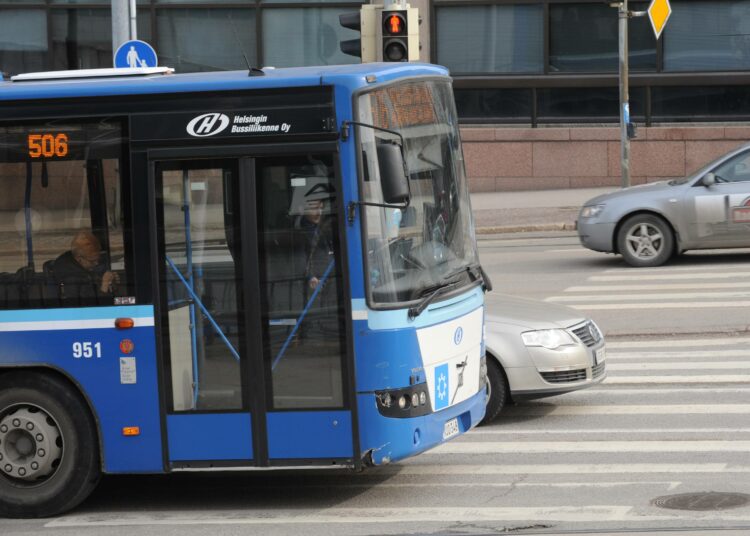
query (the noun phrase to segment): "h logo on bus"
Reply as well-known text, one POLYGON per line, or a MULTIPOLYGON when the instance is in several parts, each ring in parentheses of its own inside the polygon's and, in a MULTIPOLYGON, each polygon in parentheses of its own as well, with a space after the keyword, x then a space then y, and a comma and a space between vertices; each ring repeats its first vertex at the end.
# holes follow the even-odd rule
POLYGON ((206 113, 192 119, 187 126, 187 131, 191 136, 200 137, 207 137, 217 134, 227 128, 230 121, 227 115, 219 113, 206 113))
POLYGON ((435 411, 446 407, 449 405, 449 369, 448 364, 444 364, 435 368, 434 384, 435 386, 435 411))

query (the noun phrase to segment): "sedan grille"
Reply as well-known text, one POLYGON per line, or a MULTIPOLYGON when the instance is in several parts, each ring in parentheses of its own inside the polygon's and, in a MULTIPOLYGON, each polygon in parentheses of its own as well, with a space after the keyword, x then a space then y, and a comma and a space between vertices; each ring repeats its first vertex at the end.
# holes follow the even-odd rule
POLYGON ((605 369, 605 362, 602 362, 592 367, 592 377, 595 379, 602 375, 604 373, 605 369))
POLYGON ((588 347, 592 347, 602 340, 602 336, 597 327, 592 321, 587 321, 582 324, 577 325, 569 329, 575 336, 580 339, 583 344, 588 347))
POLYGON ((576 382, 586 380, 586 369, 578 369, 574 370, 549 372, 540 372, 541 375, 546 382, 553 383, 561 383, 576 382))

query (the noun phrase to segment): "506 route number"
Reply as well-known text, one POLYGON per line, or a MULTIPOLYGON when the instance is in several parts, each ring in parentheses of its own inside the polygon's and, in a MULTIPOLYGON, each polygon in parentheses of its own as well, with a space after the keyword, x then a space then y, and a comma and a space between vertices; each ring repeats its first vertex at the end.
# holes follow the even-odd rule
POLYGON ((101 342, 74 342, 72 346, 72 351, 74 359, 82 359, 101 358, 101 342))

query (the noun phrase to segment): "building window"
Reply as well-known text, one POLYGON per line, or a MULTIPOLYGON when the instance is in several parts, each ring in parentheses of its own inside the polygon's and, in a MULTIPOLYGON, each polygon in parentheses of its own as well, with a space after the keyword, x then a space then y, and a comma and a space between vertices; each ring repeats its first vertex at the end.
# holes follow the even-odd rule
POLYGON ((478 122, 488 121, 521 122, 529 123, 532 112, 532 89, 455 89, 455 96, 456 105, 459 115, 463 118, 478 122))
POLYGON ((654 121, 691 121, 710 120, 720 118, 730 118, 740 120, 748 120, 750 116, 750 87, 744 86, 714 87, 658 87, 652 88, 652 116, 654 121))
POLYGON ((714 0, 710 1, 682 2, 674 9, 664 34, 664 71, 715 71, 746 70, 750 69, 750 2, 743 0, 714 0))
MULTIPOLYGON (((564 121, 568 122, 581 121, 606 121, 615 122, 619 120, 619 89, 615 87, 604 87, 602 88, 550 88, 538 90, 538 116, 540 121, 564 121)), ((645 121, 645 90, 641 88, 630 88, 630 104, 631 116, 634 120, 645 121)))
POLYGON ((263 47, 264 65, 283 67, 359 63, 359 59, 342 53, 338 43, 342 40, 359 38, 360 33, 341 27, 339 23, 339 14, 352 9, 344 8, 330 8, 309 7, 305 8, 263 9, 263 47))
POLYGON ((257 51, 255 35, 255 11, 244 9, 187 9, 166 9, 157 11, 157 33, 160 64, 172 67, 178 72, 193 72, 241 69, 246 67, 243 52, 252 66, 257 64, 257 51))
POLYGON ((48 53, 46 12, 42 10, 30 9, 11 9, 0 12, 0 70, 9 73, 30 72, 44 70, 48 53))
MULTIPOLYGON (((601 4, 550 4, 550 45, 549 68, 550 72, 613 72, 618 70, 618 11, 601 2, 601 4)), ((646 16, 628 20, 630 70, 656 70, 656 46, 652 30, 646 16)), ((644 10, 649 6, 639 3, 629 3, 629 10, 644 10)))
POLYGON ((532 5, 494 5, 436 6, 437 63, 447 66, 453 74, 485 73, 543 73, 543 8, 541 4, 532 5))

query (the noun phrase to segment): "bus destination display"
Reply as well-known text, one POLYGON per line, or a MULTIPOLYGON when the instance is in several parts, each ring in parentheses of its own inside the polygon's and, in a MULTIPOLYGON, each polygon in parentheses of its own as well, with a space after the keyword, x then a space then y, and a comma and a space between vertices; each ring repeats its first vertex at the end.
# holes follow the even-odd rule
POLYGON ((69 138, 66 133, 37 133, 35 134, 29 134, 27 138, 28 156, 33 159, 46 158, 64 158, 68 156, 69 152, 69 148, 68 144, 69 138))

